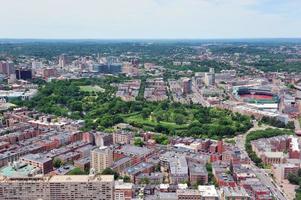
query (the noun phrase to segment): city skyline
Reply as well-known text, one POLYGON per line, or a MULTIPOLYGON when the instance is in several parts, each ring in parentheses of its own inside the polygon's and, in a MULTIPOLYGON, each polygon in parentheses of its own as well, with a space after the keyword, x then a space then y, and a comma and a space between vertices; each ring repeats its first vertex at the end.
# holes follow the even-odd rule
POLYGON ((123 1, 119 0, 114 0, 109 2, 105 1, 88 0, 84 2, 67 0, 59 1, 58 0, 46 1, 29 0, 25 2, 20 2, 15 0, 9 1, 0 0, 1 4, 6 7, 0 14, 0 24, 4 27, 0 31, 0 38, 13 38, 62 39, 220 39, 243 38, 298 38, 301 34, 301 29, 298 23, 301 19, 301 15, 297 12, 297 8, 301 6, 301 2, 296 0, 287 1, 255 0, 245 0, 241 1, 227 0, 216 0, 212 1, 204 0, 177 0, 173 1, 161 0, 146 0, 142 1, 134 0, 123 1))

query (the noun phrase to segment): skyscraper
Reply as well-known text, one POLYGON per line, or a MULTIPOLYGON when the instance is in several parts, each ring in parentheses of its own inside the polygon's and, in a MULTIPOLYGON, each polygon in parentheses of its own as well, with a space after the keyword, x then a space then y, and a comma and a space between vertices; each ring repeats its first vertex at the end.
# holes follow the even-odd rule
POLYGON ((68 58, 66 54, 63 54, 59 56, 59 67, 62 68, 66 67, 66 66, 68 63, 68 58))
POLYGON ((101 173, 105 168, 110 167, 113 163, 113 150, 108 147, 104 146, 99 148, 98 148, 92 151, 91 154, 91 168, 93 168, 94 169, 96 173, 101 173))
POLYGON ((8 77, 12 74, 15 74, 15 70, 14 63, 12 62, 0 62, 0 73, 7 75, 8 77))
POLYGON ((191 93, 192 89, 192 83, 191 79, 187 78, 185 78, 182 80, 183 88, 183 94, 187 95, 187 94, 191 93))
POLYGON ((205 73, 204 82, 206 86, 211 86, 215 84, 215 73, 214 68, 210 68, 209 71, 210 72, 205 73))

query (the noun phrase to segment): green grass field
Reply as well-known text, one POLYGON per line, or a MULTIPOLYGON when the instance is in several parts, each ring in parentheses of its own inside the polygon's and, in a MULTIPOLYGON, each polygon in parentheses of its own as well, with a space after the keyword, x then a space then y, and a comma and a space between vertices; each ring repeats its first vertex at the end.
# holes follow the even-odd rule
POLYGON ((81 91, 86 92, 103 92, 106 90, 98 86, 94 85, 95 86, 79 86, 81 91))
POLYGON ((178 129, 183 129, 187 128, 188 125, 187 124, 183 124, 181 125, 171 122, 162 121, 159 123, 155 121, 148 118, 144 119, 140 114, 135 114, 137 115, 132 115, 128 117, 125 118, 125 121, 128 123, 134 122, 144 125, 142 126, 151 127, 155 127, 160 124, 165 127, 167 128, 178 129))

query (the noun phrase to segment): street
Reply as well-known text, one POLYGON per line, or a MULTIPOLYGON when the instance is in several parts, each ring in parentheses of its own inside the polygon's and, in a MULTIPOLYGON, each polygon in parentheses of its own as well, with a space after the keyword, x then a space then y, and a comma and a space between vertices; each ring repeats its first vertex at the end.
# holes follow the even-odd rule
MULTIPOLYGON (((250 165, 257 177, 262 183, 268 187, 275 198, 279 200, 287 200, 287 199, 281 189, 273 180, 265 171, 264 169, 258 168, 251 160, 251 164, 250 165)), ((259 130, 263 130, 269 127, 267 126, 263 126, 259 127, 257 122, 254 122, 254 127, 252 128, 246 133, 242 135, 237 136, 236 145, 239 149, 243 151, 247 154, 245 147, 246 138, 249 133, 253 131, 259 130)))

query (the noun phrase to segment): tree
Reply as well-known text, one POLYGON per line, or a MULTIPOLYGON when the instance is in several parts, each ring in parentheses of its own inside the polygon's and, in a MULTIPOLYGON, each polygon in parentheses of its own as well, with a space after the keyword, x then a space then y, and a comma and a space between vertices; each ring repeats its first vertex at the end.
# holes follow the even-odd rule
POLYGON ((53 162, 53 166, 56 168, 58 168, 62 166, 63 162, 58 158, 54 158, 53 162))
POLYGON ((104 175, 114 175, 114 179, 116 180, 119 176, 118 172, 117 172, 110 168, 107 168, 103 170, 101 174, 104 175))
POLYGON ((145 184, 146 185, 150 183, 150 181, 147 177, 143 177, 140 181, 139 183, 141 184, 145 184))
POLYGON ((154 141, 155 139, 156 143, 164 145, 167 145, 169 142, 168 137, 166 135, 162 134, 158 134, 154 136, 154 141))
POLYGON ((299 185, 300 181, 300 177, 299 177, 294 174, 289 174, 288 177, 288 179, 290 183, 295 185, 299 185))
POLYGON ((134 139, 134 145, 137 146, 142 147, 144 144, 143 140, 139 137, 138 137, 134 139))
MULTIPOLYGON (((48 83, 40 87, 37 95, 28 101, 16 101, 16 105, 25 106, 46 113, 67 117, 74 119, 81 119, 85 121, 85 127, 82 129, 86 131, 93 130, 102 130, 109 129, 116 124, 123 122, 129 123, 137 128, 141 128, 148 131, 153 131, 166 134, 200 138, 200 136, 216 139, 217 137, 232 136, 238 133, 245 132, 251 128, 250 117, 232 113, 232 112, 215 108, 206 108, 195 105, 186 105, 172 102, 168 100, 160 102, 149 102, 145 101, 125 102, 120 99, 115 97, 116 91, 112 83, 118 83, 127 79, 123 77, 107 77, 105 78, 77 79, 73 80, 55 81, 48 83), (103 92, 87 92, 80 90, 80 86, 86 86, 88 85, 99 85, 106 90, 103 92), (152 120, 147 119, 149 116, 152 120)), ((286 126, 292 128, 293 123, 286 126)), ((163 141, 168 144, 168 139, 163 141)), ((143 92, 138 94, 143 96, 143 92)))
POLYGON ((123 181, 127 183, 132 181, 131 180, 129 176, 125 175, 123 178, 123 181))
POLYGON ((298 176, 301 177, 301 169, 299 169, 298 172, 298 176))
POLYGON ((155 131, 161 133, 169 134, 169 129, 161 124, 159 124, 155 126, 155 131))
POLYGON ((88 174, 86 172, 81 170, 81 169, 77 167, 75 168, 68 173, 68 175, 83 175, 88 174))
POLYGON ((175 114, 175 115, 174 119, 176 124, 184 124, 185 122, 185 116, 182 114, 175 114))
POLYGON ((142 112, 141 113, 142 116, 145 120, 148 116, 149 118, 150 113, 151 115, 151 110, 148 108, 143 108, 142 112))

